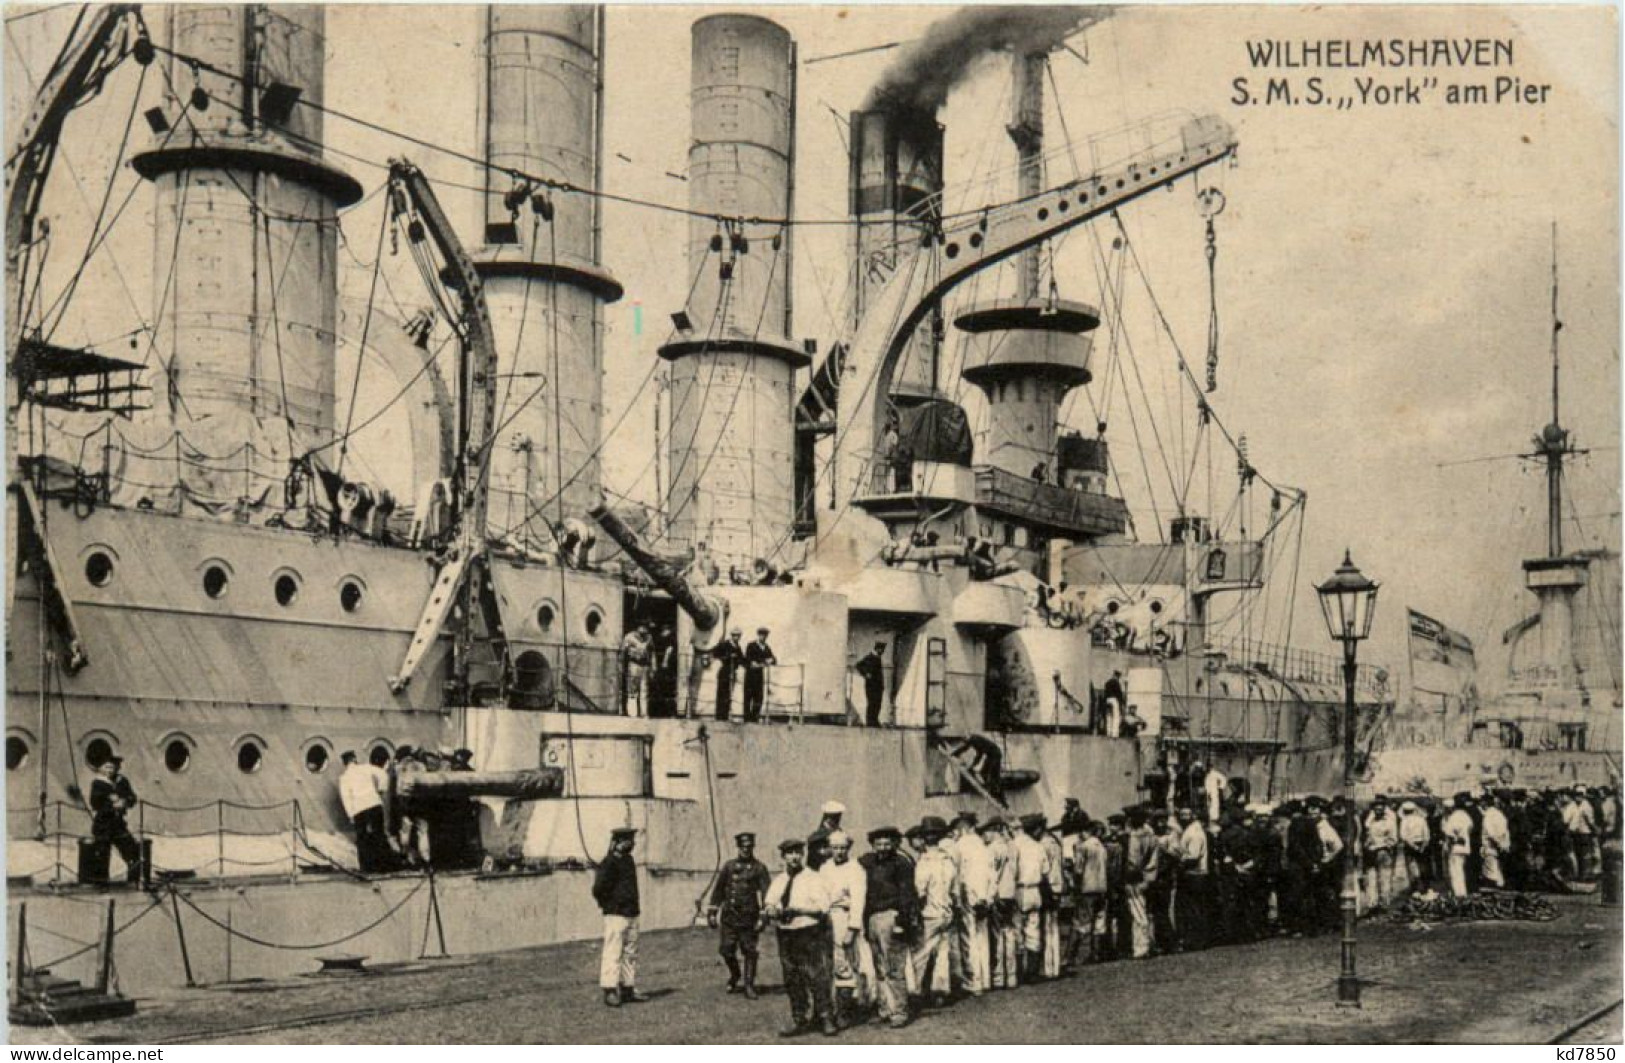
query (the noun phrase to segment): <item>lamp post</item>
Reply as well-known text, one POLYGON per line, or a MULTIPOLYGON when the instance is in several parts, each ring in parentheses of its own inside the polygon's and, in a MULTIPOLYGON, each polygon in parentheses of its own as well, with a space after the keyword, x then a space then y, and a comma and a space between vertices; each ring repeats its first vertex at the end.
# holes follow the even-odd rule
POLYGON ((1343 881, 1340 901, 1343 926, 1340 975, 1338 981, 1338 1006, 1360 1007, 1360 988, 1356 973, 1356 933, 1358 880, 1357 815, 1354 799, 1355 689, 1357 643, 1369 636, 1379 584, 1366 578, 1353 563, 1347 550, 1344 561, 1331 578, 1316 588, 1330 637, 1344 646, 1343 784, 1345 804, 1343 881))

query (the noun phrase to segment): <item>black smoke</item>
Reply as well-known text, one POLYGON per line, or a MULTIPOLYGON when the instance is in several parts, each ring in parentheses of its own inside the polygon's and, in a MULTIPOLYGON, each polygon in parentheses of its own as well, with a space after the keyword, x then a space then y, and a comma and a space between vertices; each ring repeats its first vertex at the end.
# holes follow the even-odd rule
POLYGON ((965 7, 931 25, 924 36, 906 46, 870 92, 864 110, 934 112, 942 106, 951 90, 972 72, 980 62, 995 54, 1022 54, 1053 49, 1076 32, 1109 16, 1110 8, 1094 6, 978 5, 965 7))

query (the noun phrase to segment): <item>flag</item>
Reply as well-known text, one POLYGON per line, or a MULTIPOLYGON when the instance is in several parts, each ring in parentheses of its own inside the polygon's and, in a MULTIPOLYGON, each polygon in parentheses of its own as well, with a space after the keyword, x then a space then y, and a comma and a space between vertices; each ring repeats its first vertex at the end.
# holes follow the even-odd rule
POLYGON ((1414 609, 1408 609, 1409 653, 1412 669, 1412 684, 1415 689, 1458 700, 1457 709, 1464 710, 1473 707, 1477 700, 1476 661, 1473 644, 1469 637, 1414 609))

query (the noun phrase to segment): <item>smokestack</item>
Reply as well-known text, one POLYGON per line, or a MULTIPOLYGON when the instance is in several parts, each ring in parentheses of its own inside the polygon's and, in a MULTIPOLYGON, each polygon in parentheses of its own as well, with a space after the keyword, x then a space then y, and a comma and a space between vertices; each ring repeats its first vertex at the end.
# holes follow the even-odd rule
MULTIPOLYGON (((850 114, 850 209, 854 222, 854 327, 892 275, 900 259, 934 238, 940 223, 943 177, 943 129, 931 111, 886 105, 850 114)), ((934 311, 906 346, 893 378, 892 399, 906 406, 938 395, 938 364, 942 320, 934 311)))
MULTIPOLYGON (((165 32, 173 48, 228 73, 197 72, 196 83, 210 98, 205 108, 171 99, 163 109, 186 129, 132 160, 133 168, 156 186, 154 271, 159 323, 154 347, 168 366, 169 417, 200 441, 212 430, 257 443, 249 461, 255 474, 279 480, 287 474, 287 456, 270 452, 290 444, 296 454, 331 441, 334 435, 337 209, 360 199, 358 182, 323 160, 320 110, 324 77, 324 9, 316 5, 215 5, 163 6, 165 32)), ((185 64, 169 57, 173 81, 184 90, 195 78, 185 64)))
POLYGON ((623 288, 600 264, 601 204, 597 197, 517 186, 509 170, 592 189, 600 187, 602 167, 602 9, 592 5, 493 5, 484 9, 486 72, 481 103, 486 187, 483 203, 484 244, 476 256, 492 318, 499 357, 498 426, 503 426, 491 458, 489 529, 529 552, 549 552, 557 546, 549 524, 584 512, 599 501, 601 476, 603 304, 619 299, 623 288))
MULTIPOLYGON (((791 338, 791 230, 775 224, 721 226, 707 217, 690 220, 688 268, 694 292, 684 310, 691 328, 659 351, 670 362, 671 428, 668 439, 671 480, 666 505, 669 538, 677 548, 697 549, 703 544, 718 565, 746 567, 787 545, 793 512, 793 377, 811 358, 791 338)), ((700 18, 692 28, 690 208, 727 217, 788 218, 792 213, 795 110, 795 45, 787 31, 758 16, 727 14, 700 18)))

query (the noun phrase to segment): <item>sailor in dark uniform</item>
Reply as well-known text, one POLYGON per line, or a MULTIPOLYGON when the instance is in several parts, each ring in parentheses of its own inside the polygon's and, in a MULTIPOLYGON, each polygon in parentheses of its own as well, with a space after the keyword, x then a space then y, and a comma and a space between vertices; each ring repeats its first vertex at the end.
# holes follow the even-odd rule
POLYGON ((744 693, 744 718, 748 723, 760 720, 763 711, 768 667, 778 663, 776 656, 768 643, 769 629, 763 627, 757 629, 757 640, 747 646, 744 653, 745 672, 744 693))
POLYGON ((718 664, 716 683, 716 699, 715 718, 720 721, 727 721, 731 713, 732 694, 736 673, 743 664, 745 657, 745 651, 740 642, 742 630, 736 627, 730 631, 729 636, 710 652, 718 664))
POLYGON ((91 783, 90 806, 92 813, 92 837, 104 854, 110 846, 117 849, 126 866, 128 882, 133 885, 141 881, 140 847, 129 831, 125 813, 137 803, 137 796, 128 780, 121 774, 122 758, 111 756, 97 768, 97 775, 91 783))
POLYGON ((739 856, 724 864, 719 873, 709 901, 708 922, 712 928, 720 930, 719 951, 729 971, 728 993, 742 992, 747 999, 757 999, 755 984, 759 954, 758 941, 764 923, 763 912, 765 894, 771 880, 770 872, 765 865, 754 857, 755 834, 743 831, 735 836, 739 856))

